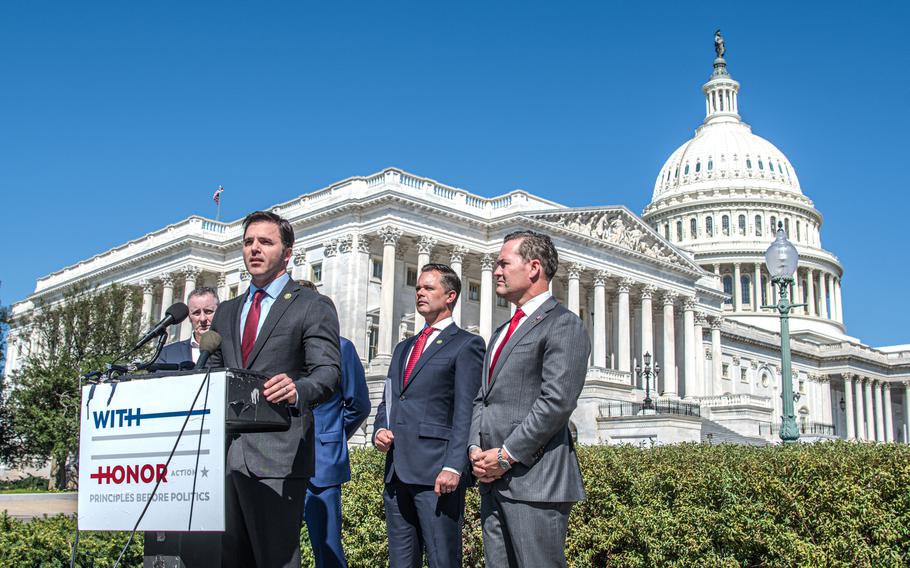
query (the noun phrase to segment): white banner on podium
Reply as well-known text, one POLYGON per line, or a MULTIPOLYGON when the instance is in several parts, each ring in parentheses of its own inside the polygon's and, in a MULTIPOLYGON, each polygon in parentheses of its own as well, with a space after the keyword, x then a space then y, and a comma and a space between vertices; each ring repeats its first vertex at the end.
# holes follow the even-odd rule
POLYGON ((206 373, 85 386, 82 391, 79 471, 78 524, 79 530, 132 530, 159 479, 160 483, 139 527, 139 531, 224 531, 225 371, 213 372, 193 407, 193 401, 206 377, 206 373), (165 465, 189 412, 190 417, 169 465, 165 465))

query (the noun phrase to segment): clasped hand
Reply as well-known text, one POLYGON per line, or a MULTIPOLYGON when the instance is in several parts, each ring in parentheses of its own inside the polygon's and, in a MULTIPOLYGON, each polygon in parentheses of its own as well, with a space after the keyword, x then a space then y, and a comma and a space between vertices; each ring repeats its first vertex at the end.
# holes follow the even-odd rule
MULTIPOLYGON (((475 448, 470 455, 470 459, 473 473, 480 483, 490 483, 502 477, 505 473, 498 461, 497 454, 500 448, 493 448, 485 451, 475 448)), ((506 451, 502 449, 503 457, 509 461, 509 457, 506 451)))

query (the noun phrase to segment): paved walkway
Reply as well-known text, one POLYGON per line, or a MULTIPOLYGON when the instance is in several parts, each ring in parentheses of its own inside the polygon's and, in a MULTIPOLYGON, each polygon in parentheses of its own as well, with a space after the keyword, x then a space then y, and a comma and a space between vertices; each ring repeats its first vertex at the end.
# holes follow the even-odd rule
POLYGON ((28 520, 45 515, 51 516, 61 513, 69 515, 75 514, 77 510, 77 493, 29 493, 25 494, 0 494, 0 511, 5 510, 11 517, 23 520, 28 520))

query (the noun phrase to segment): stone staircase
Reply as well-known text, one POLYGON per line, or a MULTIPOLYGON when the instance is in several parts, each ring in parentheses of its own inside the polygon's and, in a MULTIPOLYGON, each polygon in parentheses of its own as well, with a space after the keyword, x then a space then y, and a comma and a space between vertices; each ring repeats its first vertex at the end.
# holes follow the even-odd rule
POLYGON ((706 418, 702 418, 701 441, 705 443, 717 444, 728 443, 760 446, 769 445, 768 441, 761 438, 745 436, 738 433, 706 418))

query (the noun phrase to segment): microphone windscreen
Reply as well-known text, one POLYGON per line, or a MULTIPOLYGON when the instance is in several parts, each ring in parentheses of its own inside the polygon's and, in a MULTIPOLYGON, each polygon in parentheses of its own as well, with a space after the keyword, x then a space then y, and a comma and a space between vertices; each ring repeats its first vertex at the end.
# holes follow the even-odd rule
POLYGON ((187 305, 181 301, 170 306, 165 312, 166 315, 170 315, 173 319, 173 324, 179 324, 188 317, 189 311, 187 305))
POLYGON ((222 342, 222 337, 216 332, 210 329, 201 335, 199 343, 199 348, 200 352, 214 353, 219 348, 222 342))

